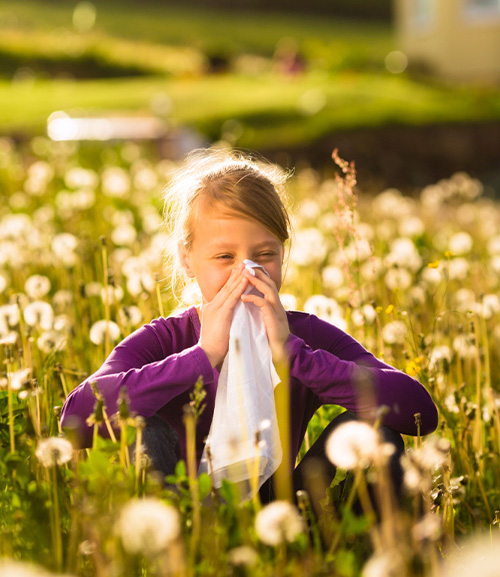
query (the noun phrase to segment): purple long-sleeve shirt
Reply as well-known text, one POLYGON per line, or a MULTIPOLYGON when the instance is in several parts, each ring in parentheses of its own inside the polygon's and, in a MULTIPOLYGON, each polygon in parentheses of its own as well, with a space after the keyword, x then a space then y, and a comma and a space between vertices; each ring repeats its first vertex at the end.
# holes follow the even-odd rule
MULTIPOLYGON (((417 433, 414 414, 421 413, 421 434, 428 434, 436 428, 438 419, 436 407, 429 394, 418 381, 377 359, 348 334, 313 315, 295 311, 287 311, 290 333, 286 347, 290 365, 291 455, 294 460, 298 453, 310 419, 316 410, 323 404, 337 404, 365 418, 372 418, 378 406, 384 405, 389 408, 383 423, 401 433, 413 435, 417 433)), ((85 423, 96 402, 89 383, 95 381, 104 395, 108 416, 116 413, 119 390, 123 386, 127 388, 131 410, 145 417, 157 414, 167 420, 177 431, 181 444, 182 454, 185 459, 185 437, 183 421, 183 407, 188 403, 195 384, 201 375, 206 392, 205 408, 197 424, 197 458, 201 459, 204 438, 208 435, 213 414, 219 371, 212 367, 204 351, 198 344, 201 326, 196 308, 192 307, 177 315, 156 319, 137 330, 118 344, 100 368, 70 393, 64 405, 61 418, 63 426, 76 423, 82 432, 84 445, 90 445, 93 430, 85 423)))

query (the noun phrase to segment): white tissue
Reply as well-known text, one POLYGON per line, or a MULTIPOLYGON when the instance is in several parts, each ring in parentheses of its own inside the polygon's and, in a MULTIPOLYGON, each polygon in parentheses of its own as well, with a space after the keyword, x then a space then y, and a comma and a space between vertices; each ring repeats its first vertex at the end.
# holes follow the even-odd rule
MULTIPOLYGON (((241 498, 250 498, 252 493, 251 479, 258 477, 259 487, 275 472, 283 457, 278 428, 274 396, 274 388, 280 381, 272 361, 272 356, 260 309, 256 305, 240 301, 235 307, 230 332, 228 352, 224 360, 218 382, 213 418, 206 445, 209 449, 209 456, 205 447, 199 471, 210 473, 214 487, 220 487, 223 477, 240 485, 241 498), (261 438, 257 447, 256 434, 261 438)), ((264 268, 249 260, 244 260, 245 267, 255 275, 254 268, 259 268, 266 272, 264 268)), ((263 296, 250 284, 246 292, 263 296)))

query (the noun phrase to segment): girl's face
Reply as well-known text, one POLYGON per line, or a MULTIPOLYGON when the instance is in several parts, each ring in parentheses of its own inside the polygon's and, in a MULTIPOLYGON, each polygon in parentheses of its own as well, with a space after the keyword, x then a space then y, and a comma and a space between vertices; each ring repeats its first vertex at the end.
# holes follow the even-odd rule
POLYGON ((228 280, 232 270, 245 259, 249 259, 263 266, 279 290, 281 285, 281 272, 284 255, 283 244, 260 223, 228 209, 218 202, 208 208, 206 203, 201 199, 193 222, 194 236, 191 248, 180 253, 188 277, 195 278, 200 288, 204 302, 210 302, 228 280))

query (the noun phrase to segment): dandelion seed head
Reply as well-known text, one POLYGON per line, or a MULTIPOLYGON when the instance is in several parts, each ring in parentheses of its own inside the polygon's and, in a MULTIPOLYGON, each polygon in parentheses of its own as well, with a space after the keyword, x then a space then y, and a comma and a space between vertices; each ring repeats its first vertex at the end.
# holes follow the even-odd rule
POLYGON ((120 198, 124 198, 130 192, 130 179, 128 173, 123 169, 119 167, 110 167, 105 169, 101 175, 102 187, 103 194, 109 197, 120 198))
POLYGON ((331 265, 324 268, 322 272, 322 276, 323 284, 326 288, 333 289, 338 288, 344 284, 344 274, 340 268, 333 265, 331 265))
POLYGON ((50 437, 39 441, 35 454, 42 466, 47 467, 58 465, 62 465, 70 461, 73 455, 73 448, 71 444, 68 440, 61 437, 50 437))
POLYGON ((125 306, 120 308, 118 312, 118 318, 121 325, 125 325, 137 326, 142 323, 143 319, 143 315, 139 307, 133 305, 129 306, 125 306))
POLYGON ((477 312, 485 319, 489 319, 496 315, 500 312, 500 300, 497 294, 486 294, 476 308, 477 312))
POLYGON ((114 244, 118 246, 132 246, 137 238, 137 232, 135 228, 132 224, 128 224, 124 223, 114 228, 111 234, 111 239, 114 244))
MULTIPOLYGON (((15 561, 11 559, 0 559, 0 577, 50 577, 54 574, 47 572, 42 566, 20 561, 15 561)), ((68 574, 59 574, 59 577, 72 577, 68 574)))
POLYGON ((377 432, 367 423, 355 421, 351 421, 340 425, 334 430, 328 439, 326 445, 326 454, 328 458, 333 464, 342 469, 349 470, 360 467, 363 468, 374 462, 380 456, 380 442, 377 432))
POLYGON ((96 345, 100 345, 104 344, 106 336, 106 326, 107 328, 110 342, 117 342, 120 336, 120 329, 118 325, 112 321, 100 320, 95 322, 90 329, 89 337, 92 343, 96 345))
POLYGON ((386 344, 393 345, 395 344, 400 345, 404 344, 406 338, 408 333, 408 330, 404 322, 399 320, 395 320, 385 325, 382 330, 382 336, 383 340, 386 344))
POLYGON ((409 237, 401 237, 392 241, 390 245, 390 252, 385 259, 387 266, 395 265, 402 268, 407 268, 413 271, 417 271, 421 266, 422 260, 414 243, 409 237))
POLYGON ((445 345, 441 345, 433 348, 430 354, 429 359, 429 367, 435 369, 444 362, 451 363, 451 351, 449 347, 445 345))
POLYGON ((315 315, 319 318, 331 323, 342 329, 346 329, 346 322, 344 318, 342 309, 335 299, 329 298, 323 295, 311 295, 304 304, 304 311, 315 315))
POLYGON ((473 339, 469 336, 465 334, 458 334, 453 340, 452 346, 454 351, 462 358, 467 359, 474 358, 476 354, 476 350, 473 339))
POLYGON ((399 577, 406 574, 406 566, 404 558, 401 553, 401 551, 393 550, 389 550, 382 553, 376 554, 370 558, 364 566, 361 573, 362 577, 399 577))
POLYGON ((0 306, 0 327, 5 325, 5 330, 8 330, 8 327, 14 327, 18 325, 20 316, 19 311, 19 307, 15 304, 8 304, 0 306))
POLYGON ((60 312, 66 311, 70 306, 73 302, 73 293, 68 290, 61 289, 55 293, 52 299, 52 303, 54 307, 55 311, 60 312))
POLYGON ((87 188, 94 189, 98 186, 99 178, 96 172, 90 169, 85 169, 81 167, 75 167, 68 170, 64 176, 64 180, 67 187, 71 189, 87 188))
POLYGON ((53 326, 54 312, 51 305, 44 301, 36 300, 26 306, 23 312, 24 320, 29 326, 38 327, 46 331, 50 330, 53 326))
POLYGON ((496 235, 488 239, 487 244, 487 250, 489 254, 493 256, 500 255, 500 235, 496 235))
POLYGON ((27 295, 31 298, 37 300, 42 298, 48 294, 50 290, 51 286, 50 280, 46 276, 40 275, 32 275, 26 280, 24 288, 27 295))
POLYGON ((175 508, 153 497, 139 499, 132 499, 125 505, 115 526, 115 533, 119 536, 126 551, 131 554, 142 554, 148 556, 156 555, 167 549, 179 536, 181 527, 179 513, 175 508))
POLYGON ((43 353, 48 354, 52 352, 62 350, 65 346, 67 341, 66 337, 59 332, 55 330, 51 330, 43 333, 37 340, 37 346, 43 353))
POLYGON ((119 286, 114 286, 108 285, 107 288, 103 287, 101 289, 101 297, 104 304, 106 301, 106 298, 109 303, 112 303, 116 301, 119 302, 123 299, 124 293, 123 289, 119 286))
POLYGON ((52 251, 58 261, 65 266, 70 267, 74 266, 77 261, 77 256, 75 252, 78 246, 78 241, 76 237, 69 233, 59 233, 53 239, 51 245, 52 251))
POLYGON ((291 261, 295 264, 301 266, 305 266, 316 263, 320 263, 325 259, 327 252, 327 248, 323 233, 317 228, 311 227, 301 229, 297 231, 295 240, 291 254, 291 261))
POLYGON ((443 577, 469 577, 472 575, 479 575, 482 577, 498 577, 500 562, 500 539, 496 533, 486 533, 482 534, 478 534, 464 542, 461 543, 461 550, 460 554, 450 555, 445 561, 442 573, 443 577))
POLYGON ((285 501, 276 501, 266 506, 257 513, 255 520, 255 530, 260 540, 264 543, 270 546, 276 546, 286 542, 293 542, 304 530, 304 522, 296 507, 285 501))
POLYGON ((0 294, 4 292, 8 285, 8 279, 6 275, 6 274, 0 271, 0 294))
POLYGON ((466 288, 460 288, 454 293, 453 298, 454 304, 459 312, 466 312, 472 310, 476 301, 475 293, 471 290, 466 288))
POLYGON ((133 179, 134 189, 141 191, 150 191, 154 189, 158 184, 158 178, 154 170, 148 166, 144 166, 134 171, 133 179))
POLYGON ((470 270, 470 266, 468 261, 464 258, 460 257, 457 257, 450 260, 448 267, 448 273, 450 280, 462 280, 466 279, 468 275, 470 270))
POLYGON ((441 282, 442 278, 440 270, 437 268, 433 268, 427 267, 422 270, 421 276, 422 282, 431 287, 436 287, 441 282))
POLYGON ((9 377, 11 382, 11 388, 15 391, 19 390, 29 382, 31 375, 31 369, 27 368, 25 369, 20 369, 9 373, 9 377))
POLYGON ((459 256, 467 254, 471 252, 473 245, 473 240, 470 234, 464 231, 462 231, 455 234, 449 239, 448 246, 449 250, 455 255, 459 256))
POLYGON ((413 281, 412 275, 409 271, 404 268, 392 268, 387 271, 385 278, 385 283, 387 287, 391 290, 397 290, 395 289, 405 290, 410 287, 413 281))
POLYGON ((297 299, 294 294, 286 293, 280 293, 279 297, 282 304, 286 311, 287 310, 296 310, 297 308, 297 299))
POLYGON ((419 465, 424 470, 433 471, 440 466, 447 460, 450 448, 450 442, 446 439, 433 436, 426 439, 419 448, 413 450, 411 453, 413 461, 419 465))
POLYGON ((231 549, 228 554, 229 563, 234 566, 243 566, 252 567, 256 565, 258 561, 258 554, 255 549, 249 546, 244 545, 231 549))
POLYGON ((399 224, 398 231, 401 237, 418 237, 422 235, 425 231, 425 224, 419 217, 415 216, 409 216, 402 219, 399 224))

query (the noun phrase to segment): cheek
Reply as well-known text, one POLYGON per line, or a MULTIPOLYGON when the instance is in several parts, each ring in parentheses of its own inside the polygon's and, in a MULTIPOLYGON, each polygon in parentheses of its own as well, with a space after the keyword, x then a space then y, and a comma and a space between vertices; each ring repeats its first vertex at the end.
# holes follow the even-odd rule
POLYGON ((281 265, 278 263, 271 265, 266 269, 272 280, 273 280, 276 285, 278 290, 280 289, 281 285, 282 276, 282 272, 281 265))
POLYGON ((212 300, 226 283, 230 275, 231 271, 217 270, 212 270, 210 271, 206 271, 199 279, 199 285, 204 297, 208 301, 212 300))

